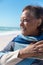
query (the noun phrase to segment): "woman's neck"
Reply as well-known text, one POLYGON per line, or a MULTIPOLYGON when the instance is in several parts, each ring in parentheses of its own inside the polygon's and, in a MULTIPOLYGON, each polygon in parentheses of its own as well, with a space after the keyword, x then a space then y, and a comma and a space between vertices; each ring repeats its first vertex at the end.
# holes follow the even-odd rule
POLYGON ((32 36, 38 36, 39 35, 39 31, 37 29, 36 31, 29 35, 32 36))

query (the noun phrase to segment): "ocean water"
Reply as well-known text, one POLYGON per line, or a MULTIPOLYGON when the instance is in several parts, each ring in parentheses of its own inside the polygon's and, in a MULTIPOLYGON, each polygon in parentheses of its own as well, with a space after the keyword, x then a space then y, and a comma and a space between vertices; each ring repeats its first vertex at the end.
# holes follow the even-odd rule
POLYGON ((5 35, 12 34, 16 33, 15 34, 19 33, 20 29, 19 27, 0 27, 0 35, 5 35))
POLYGON ((0 32, 2 32, 13 31, 20 30, 20 28, 18 27, 0 27, 0 32))

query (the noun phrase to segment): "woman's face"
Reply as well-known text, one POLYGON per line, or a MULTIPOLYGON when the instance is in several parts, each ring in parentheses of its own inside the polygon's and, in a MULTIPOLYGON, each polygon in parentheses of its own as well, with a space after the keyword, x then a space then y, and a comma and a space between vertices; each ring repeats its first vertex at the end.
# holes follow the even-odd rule
POLYGON ((37 27, 38 27, 39 20, 35 18, 33 14, 27 10, 26 10, 22 12, 21 18, 20 22, 21 20, 20 25, 22 34, 26 36, 29 35, 36 35, 37 31, 37 27))

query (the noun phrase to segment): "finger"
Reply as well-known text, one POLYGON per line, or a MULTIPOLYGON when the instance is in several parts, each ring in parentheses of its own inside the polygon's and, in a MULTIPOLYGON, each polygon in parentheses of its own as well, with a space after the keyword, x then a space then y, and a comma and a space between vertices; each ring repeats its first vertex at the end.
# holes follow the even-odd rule
POLYGON ((42 44, 43 44, 43 40, 37 42, 36 41, 35 46, 42 44))
POLYGON ((37 50, 40 52, 43 52, 43 49, 41 48, 37 50))
POLYGON ((41 45, 37 46, 38 47, 34 48, 34 50, 39 52, 43 52, 43 45, 39 46, 41 45))
POLYGON ((43 44, 39 44, 41 45, 38 45, 34 48, 43 48, 43 44))

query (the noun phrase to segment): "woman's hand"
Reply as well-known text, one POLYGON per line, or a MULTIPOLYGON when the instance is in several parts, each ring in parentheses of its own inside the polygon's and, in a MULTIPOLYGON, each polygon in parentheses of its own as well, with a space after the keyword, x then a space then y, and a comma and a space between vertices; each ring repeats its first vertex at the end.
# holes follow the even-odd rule
POLYGON ((36 45, 32 43, 25 48, 20 50, 18 57, 21 58, 26 58, 34 56, 34 53, 36 53, 35 49, 34 51, 35 46, 36 45))
POLYGON ((34 43, 32 43, 25 48, 21 50, 20 49, 19 56, 20 58, 24 58, 31 57, 37 58, 35 57, 40 58, 42 58, 43 54, 43 40, 38 42, 37 42, 33 44, 34 43))
POLYGON ((40 52, 38 53, 43 53, 43 40, 41 41, 40 41, 36 43, 35 44, 35 51, 40 52))

